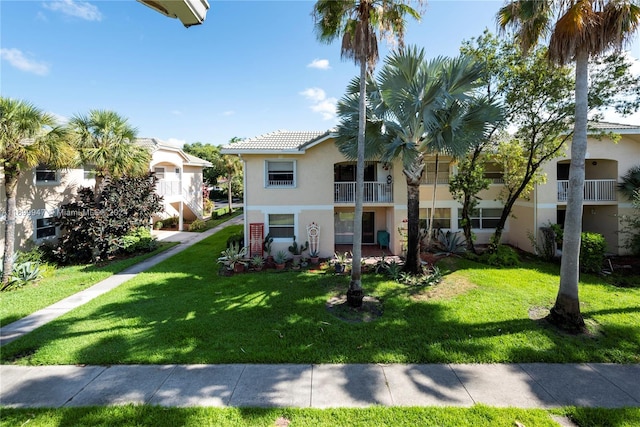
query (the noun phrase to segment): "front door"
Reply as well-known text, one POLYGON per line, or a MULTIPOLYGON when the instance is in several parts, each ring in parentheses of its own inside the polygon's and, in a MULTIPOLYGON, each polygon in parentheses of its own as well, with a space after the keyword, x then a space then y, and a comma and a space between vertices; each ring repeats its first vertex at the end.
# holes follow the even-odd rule
POLYGON ((374 234, 375 226, 375 217, 374 212, 363 212, 362 231, 362 244, 371 244, 375 243, 375 238, 374 234))

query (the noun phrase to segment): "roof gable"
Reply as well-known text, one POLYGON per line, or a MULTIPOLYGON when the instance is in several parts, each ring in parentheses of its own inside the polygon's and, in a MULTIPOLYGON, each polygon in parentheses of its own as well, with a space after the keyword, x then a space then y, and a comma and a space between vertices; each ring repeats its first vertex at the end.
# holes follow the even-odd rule
POLYGON ((295 131, 280 130, 270 133, 232 143, 222 147, 221 154, 247 154, 270 153, 287 153, 302 154, 308 149, 322 142, 331 137, 332 131, 295 131))

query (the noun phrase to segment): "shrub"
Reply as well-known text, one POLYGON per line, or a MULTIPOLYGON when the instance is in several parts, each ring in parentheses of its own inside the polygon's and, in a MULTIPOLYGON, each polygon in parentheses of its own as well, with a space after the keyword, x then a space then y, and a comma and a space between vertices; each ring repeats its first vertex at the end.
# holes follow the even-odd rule
POLYGON ((198 231, 202 230, 207 227, 206 226, 206 222, 204 220, 200 219, 195 219, 189 226, 189 231, 198 231))
POLYGON ((518 266, 520 263, 519 257, 516 251, 512 248, 506 245, 498 245, 497 249, 491 253, 487 253, 483 254, 480 258, 481 262, 491 265, 501 267, 514 266, 518 266))
MULTIPOLYGON (((122 238, 138 227, 147 227, 151 216, 161 210, 161 197, 155 193, 155 176, 115 179, 107 183, 102 191, 100 200, 97 201, 91 188, 81 188, 78 192, 77 201, 61 206, 61 214, 57 221, 63 232, 58 244, 52 252, 58 262, 69 263, 98 262, 105 259, 121 250, 123 243, 122 238)), ((144 243, 151 245, 150 241, 144 243)))
POLYGON ((156 221, 154 225, 154 229, 159 230, 163 228, 164 226, 163 222, 161 221, 156 221))
MULTIPOLYGON (((39 261, 30 261, 18 262, 19 257, 18 254, 13 254, 13 263, 14 267, 8 282, 1 287, 0 291, 4 291, 21 287, 38 280, 42 277, 39 261)), ((2 265, 0 265, 0 276, 2 273, 2 265)))
POLYGON ((164 228, 170 228, 178 225, 179 223, 179 217, 177 216, 174 216, 166 218, 162 221, 163 227, 164 228))
POLYGON ((581 271, 589 273, 598 273, 601 271, 605 258, 606 242, 603 236, 597 233, 583 232, 581 235, 581 240, 580 257, 579 259, 581 271))
POLYGON ((127 253, 144 252, 150 252, 156 249, 158 245, 157 239, 151 236, 149 229, 145 227, 139 227, 121 238, 121 247, 123 251, 127 253))

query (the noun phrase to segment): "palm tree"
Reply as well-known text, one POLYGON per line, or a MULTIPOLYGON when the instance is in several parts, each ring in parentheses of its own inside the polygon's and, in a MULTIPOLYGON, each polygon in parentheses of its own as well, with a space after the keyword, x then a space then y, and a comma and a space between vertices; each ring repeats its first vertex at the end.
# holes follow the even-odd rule
POLYGON ((146 148, 135 144, 137 130, 129 124, 127 119, 112 111, 104 110, 90 110, 87 116, 77 115, 70 120, 69 124, 76 134, 76 142, 82 163, 94 166, 96 172, 95 179, 94 196, 96 201, 100 201, 102 190, 106 184, 105 179, 126 176, 140 176, 148 173, 151 154, 146 148))
POLYGON ((238 157, 229 155, 223 155, 221 158, 222 162, 222 166, 224 171, 227 182, 228 201, 228 205, 229 213, 233 212, 232 204, 233 198, 232 184, 234 179, 242 170, 242 164, 238 157))
POLYGON ((55 118, 25 101, 8 98, 0 97, 0 157, 3 167, 6 197, 6 213, 2 286, 7 284, 13 270, 13 258, 15 246, 16 202, 18 180, 22 172, 33 168, 44 163, 53 168, 61 168, 73 164, 76 159, 75 152, 69 142, 67 129, 57 126, 55 118))
POLYGON ((313 14, 318 38, 321 42, 331 43, 339 37, 342 37, 341 53, 342 57, 352 59, 360 68, 360 96, 357 145, 356 186, 358 190, 356 194, 354 218, 354 235, 351 280, 347 296, 352 306, 361 306, 363 293, 361 282, 361 258, 363 201, 364 175, 366 86, 367 70, 371 73, 378 59, 378 48, 377 35, 395 37, 402 48, 406 14, 418 19, 421 15, 404 1, 384 0, 318 0, 314 6, 313 14))
POLYGON ((622 178, 620 183, 618 183, 618 189, 628 200, 633 201, 637 194, 640 189, 640 166, 634 166, 626 172, 622 178))
POLYGON ((632 0, 515 0, 501 8, 498 14, 499 25, 503 30, 509 27, 513 28, 523 51, 527 52, 540 38, 550 34, 548 54, 550 61, 560 64, 575 62, 575 117, 570 166, 568 195, 564 233, 559 290, 555 304, 548 317, 551 322, 575 330, 583 330, 584 321, 580 312, 578 291, 579 273, 579 261, 585 168, 585 155, 587 147, 588 81, 588 64, 590 56, 597 56, 613 48, 620 48, 629 40, 640 24, 640 6, 632 0))
MULTIPOLYGON (((417 274, 420 270, 419 243, 419 191, 425 166, 424 155, 428 152, 448 152, 459 155, 467 149, 469 142, 477 135, 476 127, 483 128, 486 122, 479 123, 486 106, 484 102, 471 102, 474 98, 469 95, 482 71, 478 64, 466 58, 437 58, 429 62, 425 60, 424 50, 411 47, 396 52, 387 58, 378 78, 368 83, 366 158, 390 162, 397 158, 401 158, 407 185, 408 236, 405 271, 417 274), (468 137, 462 138, 463 130, 467 131, 468 137)), ((345 156, 354 158, 354 133, 359 101, 358 82, 354 81, 350 86, 348 92, 338 105, 338 113, 342 120, 338 127, 338 147, 345 156)))

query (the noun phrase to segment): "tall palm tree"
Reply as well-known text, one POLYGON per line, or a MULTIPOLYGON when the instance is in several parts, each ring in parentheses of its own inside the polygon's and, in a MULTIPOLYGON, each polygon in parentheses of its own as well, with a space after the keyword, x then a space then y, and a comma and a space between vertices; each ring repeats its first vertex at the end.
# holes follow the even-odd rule
POLYGON ((26 101, 0 97, 0 156, 4 174, 6 198, 6 213, 2 286, 7 284, 13 270, 13 258, 15 247, 16 201, 18 180, 22 172, 43 164, 56 169, 68 166, 74 163, 76 159, 74 150, 69 142, 67 130, 63 127, 57 126, 55 118, 51 115, 44 112, 26 101))
MULTIPOLYGON (((483 128, 488 118, 485 102, 469 102, 475 99, 469 95, 481 73, 479 66, 466 58, 437 58, 429 62, 425 60, 424 50, 411 47, 395 52, 386 59, 377 79, 368 82, 366 158, 390 161, 400 157, 407 185, 407 250, 404 270, 413 274, 420 272, 419 241, 419 190, 425 166, 424 153, 438 151, 459 155, 467 149, 469 143, 477 133, 476 127, 483 128), (462 137, 464 128, 468 137, 462 137)), ((338 147, 345 156, 353 158, 354 154, 353 136, 358 111, 359 97, 357 80, 350 85, 348 92, 338 105, 338 113, 340 117, 338 147)))
POLYGON ((340 37, 342 38, 341 53, 343 58, 353 59, 356 64, 360 66, 360 97, 357 144, 356 179, 357 192, 355 201, 353 255, 351 278, 347 298, 352 306, 361 306, 363 293, 361 280, 363 193, 364 179, 365 137, 366 82, 367 72, 372 72, 378 60, 378 36, 395 37, 402 48, 405 25, 405 16, 409 15, 416 19, 420 19, 420 14, 408 5, 408 1, 386 0, 318 0, 314 6, 313 14, 318 39, 323 42, 330 43, 340 37))
POLYGON ((104 110, 92 110, 86 115, 76 115, 68 123, 76 135, 76 142, 82 163, 93 165, 96 171, 94 193, 95 200, 99 202, 106 178, 118 178, 124 176, 140 176, 148 173, 151 154, 146 148, 135 144, 137 130, 129 124, 127 119, 112 111, 104 110))
POLYGON ((585 172, 585 155, 587 147, 588 81, 588 64, 590 57, 599 55, 613 48, 620 48, 629 40, 640 24, 640 5, 634 0, 515 0, 501 8, 498 14, 498 21, 502 29, 513 28, 522 49, 526 52, 542 38, 550 33, 548 56, 551 61, 560 64, 575 62, 575 117, 569 176, 569 185, 564 232, 559 291, 555 303, 548 318, 552 322, 574 330, 583 330, 584 321, 580 312, 578 291, 579 273, 579 258, 585 172))
POLYGON ((622 178, 620 183, 618 183, 618 189, 628 200, 633 201, 637 194, 640 189, 640 164, 639 166, 635 166, 628 170, 622 178))

